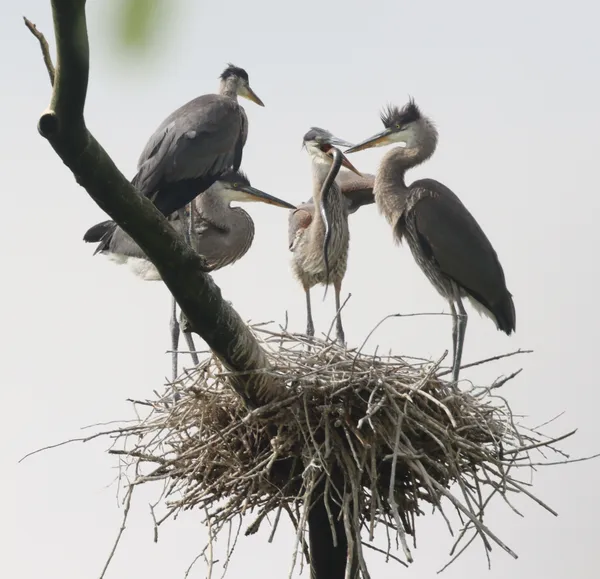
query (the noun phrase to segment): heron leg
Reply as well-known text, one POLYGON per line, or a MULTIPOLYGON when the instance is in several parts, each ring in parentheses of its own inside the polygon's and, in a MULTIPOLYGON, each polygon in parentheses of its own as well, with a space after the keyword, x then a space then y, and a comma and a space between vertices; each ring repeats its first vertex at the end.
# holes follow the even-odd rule
POLYGON ((457 342, 456 351, 453 369, 453 381, 458 381, 460 367, 461 365, 462 355, 468 317, 460 296, 456 296, 456 304, 458 308, 457 325, 457 342))
POLYGON ((178 375, 178 349, 180 329, 176 314, 177 306, 174 296, 172 299, 172 313, 170 325, 171 332, 172 366, 172 380, 174 383, 178 375))
POLYGON ((450 310, 451 308, 452 322, 452 357, 453 365, 456 358, 457 342, 458 320, 458 316, 455 305, 453 300, 449 300, 450 310))
POLYGON ((186 213, 185 208, 179 209, 178 212, 179 217, 182 224, 182 229, 185 241, 189 245, 191 245, 191 234, 192 220, 191 216, 192 210, 191 204, 188 205, 190 212, 190 218, 189 222, 186 213))
POLYGON ((186 340, 192 361, 195 366, 199 366, 199 359, 196 350, 192 335, 192 331, 188 321, 184 313, 181 311, 179 320, 180 328, 186 340))
POLYGON ((335 295, 336 317, 336 340, 341 346, 345 346, 345 336, 342 324, 341 315, 341 305, 340 301, 341 285, 341 281, 339 282, 334 282, 335 295))
MULTIPOLYGON (((193 364, 196 366, 199 364, 199 360, 195 350, 195 347, 188 321, 183 312, 180 312, 179 329, 184 336, 189 349, 193 364)), ((182 224, 182 229, 186 243, 191 246, 191 242, 193 227, 194 217, 192 204, 190 203, 187 207, 189 210, 189 222, 186 213, 186 208, 179 209, 178 214, 182 224)), ((175 309, 173 315, 175 315, 175 309)))
POLYGON ((314 337, 314 325, 312 316, 312 312, 310 294, 310 288, 305 288, 306 301, 307 317, 307 324, 306 335, 310 337, 314 337))

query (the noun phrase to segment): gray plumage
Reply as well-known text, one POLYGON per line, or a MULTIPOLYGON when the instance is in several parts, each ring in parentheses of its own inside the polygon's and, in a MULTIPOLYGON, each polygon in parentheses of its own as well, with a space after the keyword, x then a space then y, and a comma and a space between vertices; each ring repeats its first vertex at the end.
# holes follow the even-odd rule
MULTIPOLYGON (((177 109, 162 122, 147 143, 139 159, 137 173, 131 182, 143 196, 150 198, 165 217, 181 209, 206 190, 228 169, 238 170, 241 164, 243 151, 248 135, 248 121, 244 108, 237 102, 238 96, 242 96, 260 105, 265 106, 250 87, 247 72, 230 64, 221 75, 219 94, 208 94, 196 98, 177 109)), ((109 245, 111 240, 107 237, 101 241, 98 251, 109 245)), ((97 241, 89 230, 84 237, 84 241, 97 241)))
MULTIPOLYGON (((375 203, 373 191, 375 176, 370 174, 363 173, 359 176, 349 170, 341 168, 335 180, 343 197, 347 216, 354 213, 363 206, 375 203)), ((293 252, 293 246, 297 236, 303 235, 305 228, 312 222, 315 209, 315 203, 313 197, 298 206, 296 210, 290 213, 288 230, 289 240, 289 247, 293 252)))
POLYGON ((295 276, 302 285, 306 296, 307 318, 307 335, 314 335, 310 296, 310 289, 318 284, 333 283, 335 291, 336 317, 336 339, 343 344, 345 340, 340 311, 340 292, 347 265, 349 238, 348 216, 362 205, 374 202, 372 191, 373 176, 352 178, 346 172, 338 174, 341 163, 357 174, 355 169, 334 145, 349 146, 350 144, 335 137, 323 129, 313 128, 304 137, 304 145, 312 159, 313 181, 313 195, 311 200, 303 204, 290 214, 288 231, 289 249, 293 252, 292 269, 295 276), (328 264, 326 263, 324 247, 328 228, 330 233, 327 245, 328 264), (342 186, 346 194, 342 194, 342 186))
MULTIPOLYGON (((255 230, 253 221, 249 214, 239 207, 231 207, 231 202, 262 202, 294 210, 295 206, 252 187, 246 176, 238 171, 228 170, 202 195, 196 198, 191 205, 194 215, 189 243, 204 259, 207 271, 215 271, 235 262, 245 255, 252 244, 255 230)), ((137 276, 149 281, 161 279, 159 273, 140 248, 130 236, 112 222, 104 222, 105 228, 114 227, 115 231, 102 253, 117 263, 127 264, 137 276)), ((170 222, 176 231, 182 234, 187 226, 186 220, 182 221, 177 213, 170 222)))
POLYGON ((516 328, 516 316, 512 296, 507 288, 504 273, 495 250, 477 222, 460 200, 448 187, 432 179, 421 179, 407 186, 404 178, 407 170, 427 160, 434 153, 439 135, 434 125, 411 100, 403 109, 390 107, 381 115, 385 130, 346 151, 348 153, 401 141, 406 146, 393 148, 383 157, 374 187, 375 203, 391 225, 397 242, 406 239, 414 259, 437 291, 449 302, 453 318, 453 379, 458 379, 467 320, 461 298, 467 297, 477 310, 494 321, 498 329, 510 335, 516 328))

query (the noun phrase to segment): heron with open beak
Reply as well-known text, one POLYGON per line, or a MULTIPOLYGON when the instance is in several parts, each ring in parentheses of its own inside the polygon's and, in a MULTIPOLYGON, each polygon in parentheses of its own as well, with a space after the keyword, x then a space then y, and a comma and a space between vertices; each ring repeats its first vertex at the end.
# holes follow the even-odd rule
POLYGON ((349 209, 347 200, 343 195, 336 179, 342 165, 361 177, 359 172, 337 147, 350 147, 350 143, 336 137, 326 130, 314 127, 304 135, 303 144, 312 160, 313 188, 312 203, 306 203, 290 213, 289 222, 289 247, 293 254, 292 263, 293 273, 302 285, 306 296, 307 320, 307 336, 314 336, 314 325, 312 314, 310 295, 311 288, 318 284, 328 285, 332 283, 335 290, 336 322, 336 338, 339 344, 345 344, 345 337, 341 317, 340 290, 347 266, 349 239, 348 217, 349 209))

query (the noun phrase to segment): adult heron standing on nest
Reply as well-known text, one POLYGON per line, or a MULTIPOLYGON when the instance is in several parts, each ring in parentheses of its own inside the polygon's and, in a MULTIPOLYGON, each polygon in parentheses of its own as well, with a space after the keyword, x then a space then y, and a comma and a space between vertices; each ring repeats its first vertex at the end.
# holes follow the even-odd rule
MULTIPOLYGON (((348 217, 349 209, 352 205, 342 193, 336 179, 342 164, 360 177, 361 175, 336 146, 348 147, 352 145, 332 135, 329 131, 313 127, 304 135, 303 144, 312 159, 313 179, 313 194, 312 201, 304 204, 289 215, 289 248, 293 252, 292 267, 294 274, 303 286, 306 296, 307 320, 307 336, 314 336, 314 331, 310 295, 310 289, 319 283, 327 286, 330 282, 334 285, 336 312, 336 339, 341 344, 346 343, 341 318, 340 292, 347 265, 349 238, 348 217)), ((356 194, 355 211, 359 207, 360 194, 356 194)))
MULTIPOLYGON (((190 236, 190 244, 204 259, 207 271, 215 271, 233 263, 245 255, 253 242, 255 230, 253 220, 247 212, 238 207, 232 208, 230 202, 260 202, 288 209, 295 209, 294 205, 252 187, 248 179, 242 172, 229 169, 203 194, 197 197, 189 206, 194 216, 190 236)), ((108 245, 99 251, 117 263, 127 264, 137 276, 147 281, 161 280, 159 272, 141 249, 129 235, 112 221, 107 221, 95 226, 106 230, 115 229, 108 245)), ((187 226, 176 212, 171 223, 176 230, 183 234, 187 226)), ((172 365, 175 376, 177 375, 177 359, 178 334, 172 338, 174 342, 172 365)))
POLYGON ((468 298, 477 310, 494 321, 498 329, 509 335, 515 330, 516 316, 512 295, 507 289, 504 273, 494 248, 477 222, 460 200, 448 187, 432 179, 421 179, 407 186, 405 182, 405 172, 431 157, 437 147, 438 133, 432 121, 422 114, 412 98, 403 108, 390 107, 381 114, 385 130, 347 150, 346 154, 393 143, 403 143, 405 147, 396 147, 385 154, 375 180, 374 193, 377 206, 393 228, 395 238, 399 242, 406 238, 414 258, 435 289, 449 302, 453 319, 453 381, 458 380, 467 321, 468 317, 462 302, 463 297, 468 298))
MULTIPOLYGON (((131 181, 142 195, 151 200, 166 217, 179 210, 182 223, 186 222, 183 208, 195 198, 214 184, 223 172, 231 168, 237 171, 241 164, 243 151, 248 135, 248 122, 246 113, 238 101, 239 95, 261 106, 265 105, 250 87, 248 73, 243 69, 229 64, 220 77, 220 94, 208 94, 195 98, 179 108, 165 119, 150 138, 138 160, 138 171, 131 181)), ((94 253, 102 252, 110 246, 112 238, 120 228, 115 225, 107 230, 104 222, 89 229, 83 237, 86 242, 100 242, 94 253)), ((175 351, 179 333, 179 326, 176 315, 176 304, 174 299, 171 323, 172 340, 175 351)), ((188 344, 193 352, 193 342, 190 334, 186 333, 188 344)), ((189 243, 189 232, 184 226, 183 232, 189 243)))

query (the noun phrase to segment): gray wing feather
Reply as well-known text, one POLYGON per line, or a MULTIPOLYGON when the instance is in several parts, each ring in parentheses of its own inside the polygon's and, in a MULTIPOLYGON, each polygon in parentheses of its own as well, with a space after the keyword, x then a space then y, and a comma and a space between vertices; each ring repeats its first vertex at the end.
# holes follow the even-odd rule
POLYGON ((191 101, 170 115, 160 126, 148 142, 138 162, 138 172, 133 181, 142 194, 148 195, 154 191, 159 183, 167 183, 217 174, 241 161, 241 152, 247 133, 245 114, 240 106, 233 99, 220 95, 204 95, 191 101))
POLYGON ((503 300, 507 292, 504 273, 495 251, 487 237, 475 219, 454 193, 440 183, 429 180, 415 183, 411 188, 423 187, 435 193, 422 196, 413 207, 418 236, 423 251, 437 263, 442 272, 458 283, 486 307, 491 308, 497 303, 503 300))
MULTIPOLYGON (((231 264, 243 256, 250 247, 253 235, 247 236, 248 240, 240 240, 238 233, 228 228, 221 227, 196 214, 194 222, 194 229, 192 237, 192 246, 203 258, 207 266, 207 271, 213 271, 231 264)), ((148 259, 146 255, 136 242, 121 228, 117 227, 112 237, 109 246, 104 250, 110 253, 131 258, 148 259)), ((178 218, 169 221, 178 234, 183 234, 182 223, 178 218)))
POLYGON ((135 241, 120 227, 116 227, 111 237, 108 247, 104 248, 104 251, 124 256, 143 259, 147 260, 147 256, 135 241))
POLYGON ((314 213, 314 206, 311 200, 308 202, 300 205, 296 210, 290 211, 288 221, 288 244, 290 251, 294 251, 296 242, 298 238, 310 224, 312 221, 314 213))
POLYGON ((346 169, 342 169, 338 174, 336 180, 341 190, 347 201, 348 213, 352 214, 365 205, 374 204, 375 200, 373 192, 375 176, 370 174, 363 174, 361 177, 346 169))

